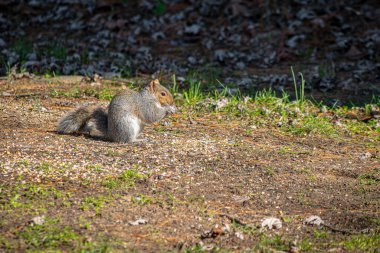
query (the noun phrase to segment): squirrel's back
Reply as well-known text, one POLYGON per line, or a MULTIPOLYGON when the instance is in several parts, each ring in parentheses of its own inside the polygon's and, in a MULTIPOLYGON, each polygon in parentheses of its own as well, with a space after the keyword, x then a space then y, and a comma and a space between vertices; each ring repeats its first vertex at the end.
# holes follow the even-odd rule
POLYGON ((116 94, 112 99, 109 106, 109 110, 113 112, 118 111, 136 111, 141 99, 140 97, 140 93, 134 90, 128 89, 127 89, 116 94))

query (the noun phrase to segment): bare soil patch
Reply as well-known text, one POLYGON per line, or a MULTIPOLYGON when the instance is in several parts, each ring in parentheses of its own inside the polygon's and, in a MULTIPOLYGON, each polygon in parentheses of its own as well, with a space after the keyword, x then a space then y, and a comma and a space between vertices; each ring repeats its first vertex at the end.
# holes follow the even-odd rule
POLYGON ((3 90, 0 102, 0 251, 13 251, 57 249, 62 251, 99 250, 114 252, 136 251, 157 252, 179 251, 198 252, 209 249, 235 252, 249 250, 266 252, 276 250, 326 251, 332 249, 339 252, 354 251, 375 251, 379 248, 380 204, 380 180, 379 143, 361 135, 331 137, 311 135, 295 136, 273 128, 259 127, 248 133, 249 119, 214 113, 196 113, 184 108, 179 113, 157 125, 147 128, 143 134, 147 142, 130 145, 113 143, 80 135, 59 135, 55 133, 56 121, 68 111, 83 103, 100 103, 95 98, 54 98, 46 87, 52 88, 68 84, 45 84, 41 86, 32 81, 20 82, 3 90), (274 216, 282 220, 283 228, 269 231, 260 229, 261 219, 274 216), (303 224, 303 220, 311 215, 319 215, 329 226, 320 228, 303 224), (30 227, 31 218, 44 215, 48 221, 43 225, 30 227), (50 232, 61 237, 38 238, 37 234, 48 234, 50 232), (147 223, 134 226, 128 223, 141 218, 147 223), (364 240, 367 246, 362 248, 355 240, 364 240), (52 227, 62 231, 53 233, 52 227))

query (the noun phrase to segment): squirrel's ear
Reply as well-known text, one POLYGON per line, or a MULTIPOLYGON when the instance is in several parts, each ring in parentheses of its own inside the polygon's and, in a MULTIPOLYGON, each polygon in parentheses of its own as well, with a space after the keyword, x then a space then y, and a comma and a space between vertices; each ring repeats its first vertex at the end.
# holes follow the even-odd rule
POLYGON ((149 86, 150 86, 151 91, 153 92, 158 88, 156 87, 160 84, 158 79, 154 79, 156 80, 151 81, 149 86))

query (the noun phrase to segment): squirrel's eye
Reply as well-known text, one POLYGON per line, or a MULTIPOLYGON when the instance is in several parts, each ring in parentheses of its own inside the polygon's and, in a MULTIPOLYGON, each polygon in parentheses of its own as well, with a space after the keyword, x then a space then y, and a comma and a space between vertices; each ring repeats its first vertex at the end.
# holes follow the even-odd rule
POLYGON ((166 96, 166 93, 165 92, 161 92, 161 96, 166 96))

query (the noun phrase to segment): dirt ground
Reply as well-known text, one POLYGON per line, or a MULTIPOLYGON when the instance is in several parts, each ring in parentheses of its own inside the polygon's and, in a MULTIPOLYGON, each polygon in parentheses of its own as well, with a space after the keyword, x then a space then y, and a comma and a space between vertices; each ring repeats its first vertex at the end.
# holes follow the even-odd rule
POLYGON ((167 252, 171 251, 196 252, 208 251, 235 252, 271 252, 275 251, 298 252, 378 252, 380 241, 378 234, 380 226, 380 176, 379 143, 362 135, 330 137, 317 135, 295 136, 275 128, 253 127, 248 119, 213 113, 196 113, 184 108, 159 124, 147 128, 143 134, 145 142, 132 145, 113 143, 80 135, 60 135, 55 132, 57 121, 68 111, 83 103, 100 103, 96 98, 51 97, 50 90, 59 84, 29 81, 14 83, 10 86, 2 80, 0 103, 0 251, 51 250, 87 252, 167 252), (270 230, 261 228, 261 221, 267 217, 276 217, 282 221, 282 228, 270 230), (302 221, 313 214, 321 217, 326 226, 307 225, 302 221), (30 221, 44 215, 46 224, 32 226, 30 221), (128 176, 120 177, 125 170, 134 171, 128 176), (130 224, 139 219, 143 224, 130 224), (48 236, 59 233, 60 237, 48 236))

